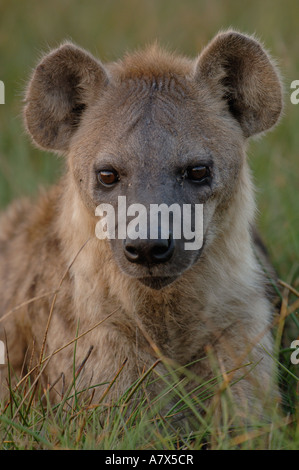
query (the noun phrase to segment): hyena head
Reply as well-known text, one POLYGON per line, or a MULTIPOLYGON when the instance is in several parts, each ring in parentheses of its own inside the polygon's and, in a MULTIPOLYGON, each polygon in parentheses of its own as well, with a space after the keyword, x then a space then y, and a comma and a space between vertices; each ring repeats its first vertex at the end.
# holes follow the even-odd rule
POLYGON ((99 219, 95 214, 96 207, 106 203, 116 210, 113 225, 114 238, 102 242, 109 246, 120 269, 149 287, 157 289, 171 283, 196 262, 200 262, 201 255, 213 241, 215 235, 227 221, 229 206, 236 192, 241 173, 246 168, 244 149, 247 138, 267 130, 275 124, 281 112, 282 100, 280 80, 271 59, 255 39, 233 31, 228 31, 217 35, 196 60, 190 60, 167 53, 154 46, 144 51, 126 56, 122 61, 105 66, 85 51, 69 42, 46 55, 34 72, 27 91, 25 111, 25 119, 28 131, 38 146, 68 155, 69 169, 85 208, 96 224, 99 219), (156 230, 152 232, 151 209, 162 204, 170 210, 155 218, 156 230), (124 215, 118 216, 121 210, 125 211, 125 235, 120 223, 124 215), (119 207, 120 195, 127 206, 119 207), (180 215, 180 224, 173 222, 180 215), (203 207, 203 222, 199 219, 203 207), (169 223, 163 224, 167 214, 169 223), (202 240, 198 239, 201 230, 202 240))

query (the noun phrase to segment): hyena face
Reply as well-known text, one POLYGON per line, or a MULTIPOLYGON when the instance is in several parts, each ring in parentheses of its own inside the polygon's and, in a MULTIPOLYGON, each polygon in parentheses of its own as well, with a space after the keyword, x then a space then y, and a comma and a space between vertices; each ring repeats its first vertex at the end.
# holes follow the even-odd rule
POLYGON ((239 142, 243 140, 239 127, 230 119, 227 111, 219 107, 211 110, 207 96, 199 91, 191 80, 173 77, 169 80, 163 75, 123 81, 113 94, 108 91, 97 107, 86 113, 72 147, 72 163, 75 179, 85 201, 92 201, 90 210, 103 203, 110 203, 117 210, 124 211, 133 204, 141 204, 146 208, 147 230, 144 238, 131 239, 128 226, 133 217, 126 217, 126 239, 119 238, 118 217, 115 217, 115 237, 110 243, 119 267, 127 274, 139 278, 141 282, 152 287, 161 287, 173 281, 185 270, 197 261, 210 238, 207 234, 215 232, 214 212, 218 204, 229 197, 234 188, 243 158, 242 147, 239 142), (161 224, 169 214, 166 210, 159 218, 158 237, 151 237, 151 207, 164 204, 169 208, 174 204, 180 208, 180 234, 174 234, 173 220, 178 214, 170 212, 169 223, 166 233, 161 233, 161 224), (201 231, 200 215, 195 215, 195 205, 203 205, 203 247, 194 242, 195 249, 185 249, 187 241, 183 224, 187 224, 192 232, 201 231), (186 206, 191 209, 191 225, 184 215, 186 206), (118 206, 119 196, 126 196, 126 207, 118 206), (86 144, 82 153, 81 145, 84 135, 86 144), (105 121, 100 116, 104 109, 105 121), (224 116, 228 122, 223 124, 224 116), (95 110, 99 117, 95 117, 95 110))
POLYGON ((108 242, 120 269, 152 288, 160 288, 172 282, 199 259, 227 217, 227 208, 236 188, 244 161, 244 141, 249 136, 265 130, 275 124, 281 109, 281 95, 279 79, 267 55, 255 40, 233 32, 218 35, 195 62, 165 54, 155 47, 144 52, 129 56, 122 62, 104 67, 87 53, 69 43, 48 55, 37 68, 29 87, 25 112, 28 129, 37 143, 43 147, 66 153, 69 157, 69 167, 85 206, 96 223, 95 208, 101 204, 110 204, 118 215, 120 196, 126 196, 126 208, 131 207, 130 217, 126 217, 126 236, 120 237, 119 217, 115 218, 115 237, 108 242), (179 206, 181 237, 174 236, 174 212, 166 231, 162 231, 163 220, 160 216, 156 236, 151 236, 151 205, 162 205, 169 208, 174 204, 179 206), (184 206, 190 208, 190 230, 195 236, 199 229, 195 205, 203 205, 203 243, 193 249, 186 250, 187 235, 184 231, 184 206), (133 204, 142 204, 146 211, 146 227, 141 238, 134 239, 129 229, 134 210, 133 204))

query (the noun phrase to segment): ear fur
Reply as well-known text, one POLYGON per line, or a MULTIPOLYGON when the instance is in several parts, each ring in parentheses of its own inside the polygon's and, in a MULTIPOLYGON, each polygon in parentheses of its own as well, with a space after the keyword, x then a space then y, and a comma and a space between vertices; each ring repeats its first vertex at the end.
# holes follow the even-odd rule
POLYGON ((199 56, 195 70, 195 78, 198 83, 208 84, 212 91, 222 99, 226 100, 229 110, 239 123, 246 138, 262 132, 272 127, 277 121, 282 111, 282 89, 279 75, 273 62, 260 44, 253 38, 234 31, 228 31, 219 34, 211 41, 199 56))
POLYGON ((71 43, 65 43, 44 57, 34 71, 27 90, 25 101, 24 115, 26 128, 36 144, 44 149, 64 152, 68 150, 70 140, 86 107, 92 103, 104 88, 108 81, 107 73, 101 63, 94 58, 91 54, 71 43))

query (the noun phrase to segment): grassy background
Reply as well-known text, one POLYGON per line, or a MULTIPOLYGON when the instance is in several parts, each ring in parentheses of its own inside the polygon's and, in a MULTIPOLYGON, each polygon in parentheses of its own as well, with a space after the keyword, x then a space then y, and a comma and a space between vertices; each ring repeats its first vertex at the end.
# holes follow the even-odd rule
MULTIPOLYGON (((38 186, 50 184, 56 180, 62 170, 63 162, 54 156, 33 148, 23 129, 22 120, 22 96, 29 74, 43 51, 56 46, 65 39, 71 39, 97 56, 103 61, 117 60, 126 51, 143 46, 157 39, 164 46, 190 56, 196 56, 204 45, 221 29, 232 27, 248 33, 256 33, 277 60, 285 83, 285 108, 284 115, 278 127, 266 136, 251 143, 248 153, 257 188, 258 214, 258 223, 274 264, 281 278, 298 288, 299 254, 299 107, 290 103, 290 83, 299 78, 298 28, 299 4, 297 0, 133 0, 52 0, 48 2, 37 0, 0 0, 0 78, 5 84, 5 105, 0 105, 0 209, 5 208, 10 201, 17 197, 36 194, 38 186)), ((290 326, 292 340, 299 335, 293 321, 290 326)))

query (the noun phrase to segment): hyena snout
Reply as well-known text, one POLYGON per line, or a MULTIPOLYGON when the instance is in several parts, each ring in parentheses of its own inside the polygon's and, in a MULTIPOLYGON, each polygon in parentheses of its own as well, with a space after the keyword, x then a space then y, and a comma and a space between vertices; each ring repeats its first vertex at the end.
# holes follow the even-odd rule
POLYGON ((132 239, 128 238, 124 241, 123 250, 124 248, 124 253, 128 261, 134 263, 146 265, 151 264, 156 264, 165 263, 170 260, 173 255, 175 248, 175 243, 171 232, 168 239, 164 238, 165 239, 132 239))

